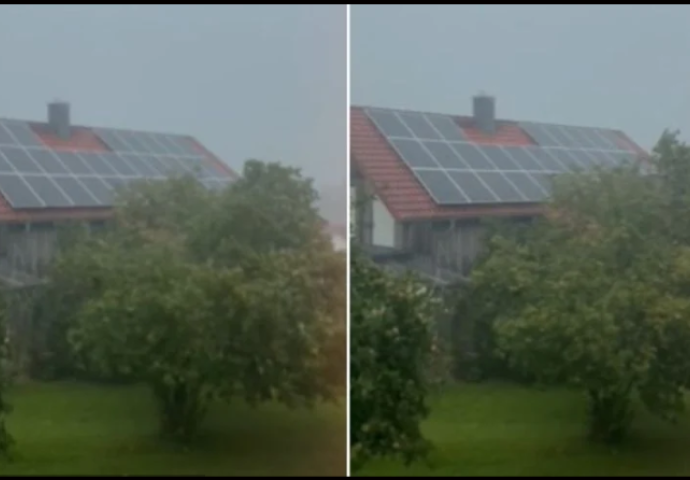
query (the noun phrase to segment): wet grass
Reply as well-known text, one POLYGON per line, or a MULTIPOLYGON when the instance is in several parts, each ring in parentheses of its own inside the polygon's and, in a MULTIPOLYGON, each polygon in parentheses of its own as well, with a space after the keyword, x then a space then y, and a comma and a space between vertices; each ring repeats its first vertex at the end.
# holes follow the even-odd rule
POLYGON ((544 391, 509 385, 457 385, 432 399, 432 415, 423 426, 424 434, 436 445, 428 464, 418 463, 406 467, 400 463, 387 460, 373 462, 357 473, 361 475, 382 476, 626 476, 690 476, 690 457, 687 453, 690 446, 690 415, 681 419, 678 425, 670 425, 641 411, 637 416, 631 436, 627 442, 615 450, 590 444, 586 439, 586 403, 584 398, 576 392, 561 390, 544 391))
POLYGON ((16 458, 9 464, 0 463, 0 475, 136 475, 299 476, 316 475, 344 476, 346 471, 346 406, 323 405, 314 411, 289 410, 279 405, 268 405, 253 409, 241 402, 229 405, 214 405, 204 423, 198 442, 188 451, 162 442, 157 435, 157 421, 152 399, 145 388, 64 383, 35 383, 15 387, 10 396, 14 409, 9 419, 9 428, 16 441, 16 458))

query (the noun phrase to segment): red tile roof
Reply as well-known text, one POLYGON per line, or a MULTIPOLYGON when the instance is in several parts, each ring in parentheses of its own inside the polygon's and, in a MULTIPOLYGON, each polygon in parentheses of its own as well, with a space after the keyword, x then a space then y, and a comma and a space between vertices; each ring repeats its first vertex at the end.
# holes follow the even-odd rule
MULTIPOLYGON (((112 209, 108 207, 70 208, 56 208, 15 210, 4 197, 0 192, 0 222, 41 222, 71 220, 96 220, 108 218, 112 214, 112 209)), ((90 127, 72 126, 69 139, 63 139, 50 132, 47 124, 38 122, 26 122, 37 136, 46 148, 58 151, 83 152, 107 152, 111 149, 103 142, 90 127)), ((228 166, 193 137, 187 137, 201 155, 206 157, 221 172, 235 179, 239 176, 228 166)))
MULTIPOLYGON (((451 219, 474 218, 493 216, 529 216, 543 213, 543 206, 539 204, 499 205, 438 206, 425 189, 364 112, 364 107, 352 106, 350 110, 350 145, 351 165, 369 183, 395 219, 400 220, 423 219, 451 219)), ((476 128, 471 117, 457 116, 453 118, 469 141, 484 145, 515 146, 537 145, 520 127, 517 122, 501 120, 497 121, 495 134, 489 135, 476 128)), ((615 131, 619 138, 619 146, 637 153, 646 153, 643 149, 637 145, 622 132, 615 131)))

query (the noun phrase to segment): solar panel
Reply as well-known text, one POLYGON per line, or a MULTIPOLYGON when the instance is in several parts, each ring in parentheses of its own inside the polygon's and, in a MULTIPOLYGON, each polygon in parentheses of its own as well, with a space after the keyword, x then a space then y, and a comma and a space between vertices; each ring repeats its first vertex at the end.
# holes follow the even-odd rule
POLYGON ((8 130, 0 123, 0 145, 17 145, 17 142, 8 130))
POLYGON ((165 165, 164 163, 158 161, 156 156, 151 155, 141 155, 140 157, 142 162, 145 164, 146 168, 153 172, 153 174, 147 178, 164 178, 168 176, 166 172, 165 165))
POLYGON ((429 168, 438 167, 438 164, 429 152, 425 149, 421 143, 416 140, 408 139, 391 139, 391 143, 405 163, 411 168, 424 167, 429 168))
MULTIPOLYGON (((171 157, 166 157, 162 159, 163 163, 167 165, 168 170, 174 175, 183 175, 192 173, 191 169, 188 166, 188 162, 181 158, 171 157)), ((227 180, 227 174, 223 174, 219 176, 226 180, 227 180)))
POLYGON ((178 153, 177 149, 170 145, 165 140, 165 136, 160 134, 149 133, 145 135, 151 148, 151 152, 162 155, 175 155, 178 153))
POLYGON ((137 176, 137 174, 133 168, 127 163, 125 161, 122 156, 116 153, 110 152, 104 152, 99 155, 118 176, 137 176))
MULTIPOLYGON (((139 158, 125 157, 125 163, 135 163, 134 169, 142 175, 153 176, 162 176, 164 172, 187 173, 191 172, 192 168, 187 168, 187 159, 203 171, 207 171, 207 176, 228 178, 226 171, 217 171, 189 137, 178 135, 171 135, 108 129, 94 129, 95 132, 104 143, 116 153, 144 156, 144 162, 148 165, 142 167, 139 158), (186 160, 181 164, 180 159, 186 160)), ((405 136, 410 137, 409 131, 405 136)))
POLYGON ((592 164, 597 167, 609 168, 613 167, 614 159, 610 156, 608 152, 604 151, 583 151, 589 158, 592 164))
POLYGON ((498 198, 500 202, 515 203, 527 201, 526 196, 522 195, 518 189, 508 180, 502 172, 478 172, 477 175, 498 198))
POLYGON ((44 173, 44 170, 32 158, 27 151, 27 150, 21 147, 1 146, 0 148, 0 152, 17 173, 44 173))
POLYGON ((540 186, 547 194, 550 194, 552 187, 552 175, 546 174, 531 174, 531 178, 540 185, 540 186))
MULTIPOLYGON (((55 182, 70 198, 75 206, 80 207, 94 207, 103 206, 96 198, 86 187, 80 178, 65 176, 53 177, 55 182)), ((84 179, 88 177, 80 177, 84 179)))
POLYGON ((50 208, 108 206, 112 203, 115 190, 119 186, 143 179, 162 179, 170 175, 193 174, 200 179, 207 179, 209 188, 222 188, 232 180, 224 170, 217 167, 206 158, 190 138, 178 135, 170 135, 107 129, 98 129, 94 132, 112 152, 78 152, 56 151, 46 148, 27 122, 11 120, 0 120, 0 190, 14 208, 50 208))
POLYGON ((576 143, 575 147, 582 148, 605 149, 608 147, 602 144, 597 137, 592 134, 589 130, 590 129, 570 127, 562 127, 567 133, 576 143))
POLYGON ((67 168, 54 153, 46 149, 32 149, 27 151, 34 161, 36 163, 41 166, 44 171, 49 174, 68 174, 69 172, 67 168))
POLYGON ((200 156, 200 153, 195 145, 192 140, 186 137, 178 135, 166 137, 173 142, 181 151, 183 155, 196 156, 200 156))
POLYGON ((450 205, 467 203, 468 198, 445 171, 438 169, 419 169, 415 171, 416 176, 429 192, 432 197, 438 204, 445 205, 450 205))
POLYGON ((521 129, 525 131, 538 145, 543 147, 556 146, 560 146, 556 139, 555 139, 545 130, 543 125, 538 124, 524 123, 520 124, 521 129))
POLYGON ((442 168, 449 169, 472 169, 453 149, 448 143, 441 142, 426 141, 422 143, 427 151, 434 157, 442 168))
POLYGON ((559 146, 569 148, 583 148, 584 146, 581 141, 579 141, 572 135, 572 131, 577 129, 573 128, 566 128, 559 125, 550 125, 546 128, 548 133, 557 141, 559 146))
POLYGON ((609 130, 599 129, 595 129, 595 133, 601 137, 602 141, 610 145, 612 149, 619 150, 626 150, 618 145, 621 140, 618 135, 618 134, 613 131, 609 130))
POLYGON ((383 135, 387 137, 399 137, 403 138, 412 136, 412 134, 397 115, 397 114, 391 111, 369 110, 367 113, 369 117, 383 135))
POLYGON ((548 191, 541 186, 539 182, 535 180, 534 176, 528 173, 516 172, 505 172, 505 176, 526 198, 528 201, 535 202, 543 201, 547 197, 548 191))
POLYGON ((122 131, 119 134, 121 139, 130 147, 130 151, 141 153, 148 153, 151 151, 145 141, 140 140, 140 135, 134 132, 122 131))
POLYGON ((176 141, 176 137, 169 135, 161 135, 158 137, 158 141, 174 155, 185 155, 188 153, 188 149, 180 145, 180 142, 176 141))
POLYGON ((102 178, 109 187, 110 187, 112 191, 116 192, 121 189, 126 187, 128 183, 126 179, 119 178, 113 177, 102 178))
POLYGON ((459 126, 455 123, 451 117, 445 115, 431 114, 426 114, 427 119, 441 135, 444 140, 451 141, 467 141, 459 126))
POLYGON ((14 121, 8 121, 6 120, 1 122, 6 129, 16 140, 17 144, 24 146, 30 146, 42 147, 43 145, 39 138, 32 130, 26 122, 14 121))
POLYGON ((543 147, 559 147, 579 149, 608 150, 623 150, 618 144, 615 139, 616 134, 610 130, 582 127, 576 127, 529 123, 520 123, 520 127, 538 144, 543 147))
POLYGON ((459 126, 453 121, 452 117, 446 115, 390 110, 367 109, 366 114, 382 134, 388 138, 406 138, 424 140, 441 140, 452 142, 466 140, 459 126))
POLYGON ((441 136, 436 130, 432 124, 428 122, 423 114, 418 113, 400 112, 399 117, 414 136, 419 139, 440 140, 443 138, 441 136))
POLYGON ((136 152, 143 152, 155 154, 161 153, 161 148, 148 134, 139 132, 128 132, 127 139, 130 144, 134 147, 136 152))
POLYGON ((456 184, 462 186, 462 190, 469 199, 471 203, 495 203, 500 201, 500 199, 478 175, 477 173, 470 171, 449 171, 449 174, 456 184))
POLYGON ((592 158, 588 154, 586 150, 576 149, 568 150, 567 151, 568 154, 575 159, 575 163, 582 167, 579 168, 590 169, 596 166, 592 158))
POLYGON ((142 158, 145 163, 154 170, 159 173, 160 176, 169 176, 173 175, 171 168, 172 162, 164 161, 161 157, 154 155, 142 155, 142 158))
MULTIPOLYGON (((366 109, 366 114, 438 205, 453 205, 495 203, 541 202, 549 196, 553 176, 560 173, 584 170, 597 166, 612 167, 635 159, 633 155, 620 149, 610 138, 611 132, 599 129, 530 123, 519 124, 540 146, 514 146, 478 145, 467 141, 462 130, 450 116, 390 110, 366 109)), ((215 175, 207 165, 198 175, 206 185, 206 175, 215 175)))
POLYGON ((104 142, 111 150, 118 152, 125 152, 132 151, 132 147, 122 139, 118 133, 113 130, 109 130, 99 129, 94 131, 103 143, 104 142))
POLYGON ((43 201, 46 207, 62 208, 75 206, 74 204, 68 196, 50 177, 42 175, 24 176, 25 181, 28 185, 43 201))
POLYGON ((0 191, 13 208, 19 209, 32 208, 40 208, 45 207, 45 204, 21 177, 14 174, 0 174, 0 191))
POLYGON ((107 163, 105 159, 101 157, 99 153, 82 152, 80 153, 76 153, 75 155, 79 156, 89 167, 95 175, 104 176, 117 175, 117 172, 107 163))
POLYGON ((542 167, 544 171, 555 172, 563 172, 567 171, 566 167, 556 158, 552 155, 551 155, 547 149, 538 147, 525 147, 528 153, 533 156, 542 167))
POLYGON ((122 157, 125 162, 134 169, 137 174, 137 177, 147 178, 160 176, 159 172, 158 172, 148 165, 140 155, 134 154, 123 154, 122 157))
POLYGON ((491 163, 497 168, 495 169, 502 171, 507 170, 511 171, 520 170, 520 168, 514 160, 499 146, 483 146, 478 148, 483 154, 490 159, 491 163))
POLYGON ((63 152, 58 151, 54 152, 56 156, 62 163, 66 168, 69 173, 75 175, 90 175, 94 173, 92 171, 82 158, 75 154, 70 152, 63 152))
POLYGON ((561 164, 565 167, 565 171, 573 172, 582 169, 583 165, 574 157, 570 155, 567 150, 559 148, 551 148, 546 150, 561 164))
MULTIPOLYGON (((159 169, 168 175, 182 175, 186 174, 191 173, 190 169, 187 167, 185 162, 181 158, 183 157, 156 157, 160 164, 160 168, 159 169)), ((223 173, 215 175, 220 178, 224 178, 228 176, 223 173)))
POLYGON ((96 177, 85 177, 80 179, 81 182, 92 195, 98 201, 99 205, 106 206, 112 205, 114 200, 110 186, 105 183, 100 179, 96 177))
POLYGON ((16 171, 15 170, 12 166, 2 154, 0 154, 0 173, 13 173, 16 171))
POLYGON ((472 170, 495 170, 496 168, 488 157, 477 147, 469 143, 454 143, 450 146, 463 160, 472 170))
POLYGON ((159 155, 154 154, 77 152, 54 151, 42 148, 0 145, 0 190, 12 206, 18 209, 37 208, 102 207, 112 205, 117 187, 140 180, 159 180, 175 174, 195 174, 208 188, 221 189, 232 181, 226 172, 200 157, 159 155))
POLYGON ((543 171, 544 168, 533 155, 532 156, 525 147, 503 147, 506 152, 513 160, 517 164, 521 170, 532 171, 543 171))

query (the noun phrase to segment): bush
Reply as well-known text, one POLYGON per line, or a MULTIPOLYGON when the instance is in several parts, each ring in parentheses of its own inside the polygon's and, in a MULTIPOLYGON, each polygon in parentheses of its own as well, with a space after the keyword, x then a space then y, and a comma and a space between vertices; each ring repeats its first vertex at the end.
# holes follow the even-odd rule
POLYGON ((434 334, 434 325, 437 303, 424 284, 411 277, 393 277, 377 267, 355 250, 351 254, 351 308, 350 405, 351 465, 356 470, 372 457, 389 455, 400 457, 407 462, 424 457, 430 445, 420 432, 420 423, 428 414, 426 398, 439 367, 434 368, 434 360, 443 359, 433 353, 439 349, 434 334))

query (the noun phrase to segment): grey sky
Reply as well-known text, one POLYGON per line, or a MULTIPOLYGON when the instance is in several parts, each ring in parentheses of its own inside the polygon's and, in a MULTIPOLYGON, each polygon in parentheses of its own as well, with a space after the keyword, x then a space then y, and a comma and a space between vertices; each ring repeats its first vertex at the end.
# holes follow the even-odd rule
POLYGON ((690 5, 636 5, 614 6, 572 5, 536 6, 532 5, 374 6, 355 5, 351 9, 351 94, 353 103, 454 113, 471 113, 471 96, 482 90, 497 97, 497 115, 504 118, 621 128, 645 148, 652 147, 665 127, 679 128, 687 140, 690 135, 690 5))
POLYGON ((82 124, 192 134, 237 170, 248 157, 299 165, 322 184, 337 183, 346 173, 346 6, 188 6, 98 5, 76 6, 0 6, 0 13, 0 116, 37 120, 45 118, 46 102, 58 98, 71 102, 73 122, 82 124))

